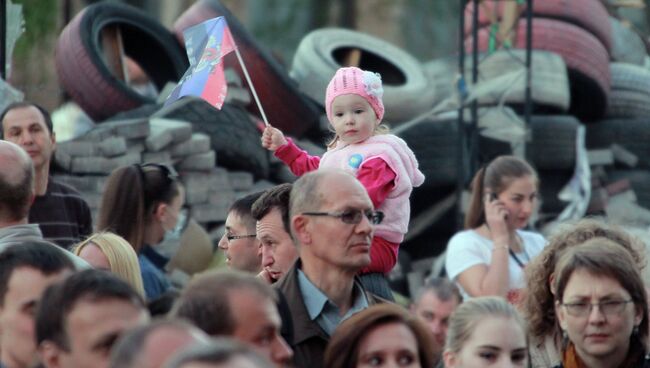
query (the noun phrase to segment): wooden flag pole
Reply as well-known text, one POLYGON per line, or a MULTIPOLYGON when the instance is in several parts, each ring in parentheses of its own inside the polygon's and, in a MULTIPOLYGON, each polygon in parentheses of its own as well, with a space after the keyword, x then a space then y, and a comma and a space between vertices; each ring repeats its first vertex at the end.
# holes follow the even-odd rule
POLYGON ((246 67, 240 54, 238 47, 235 47, 235 52, 247 82, 250 87, 252 93, 266 127, 270 126, 266 116, 263 108, 260 102, 253 84, 251 80, 246 67))

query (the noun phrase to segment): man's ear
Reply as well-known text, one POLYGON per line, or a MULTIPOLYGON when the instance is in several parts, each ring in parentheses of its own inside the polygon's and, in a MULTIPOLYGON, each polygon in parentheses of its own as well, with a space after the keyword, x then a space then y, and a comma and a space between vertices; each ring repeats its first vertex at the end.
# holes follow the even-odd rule
POLYGON ((308 232, 308 227, 309 221, 307 217, 302 215, 297 215, 291 218, 292 227, 294 230, 294 234, 300 244, 303 245, 311 243, 311 235, 309 231, 308 232))
POLYGON ((60 351, 59 347, 52 342, 48 341, 43 341, 38 348, 38 352, 42 363, 46 368, 59 368, 60 364, 59 359, 60 351))
POLYGON ((50 135, 51 137, 52 146, 52 150, 53 152, 56 148, 56 134, 53 130, 50 135))

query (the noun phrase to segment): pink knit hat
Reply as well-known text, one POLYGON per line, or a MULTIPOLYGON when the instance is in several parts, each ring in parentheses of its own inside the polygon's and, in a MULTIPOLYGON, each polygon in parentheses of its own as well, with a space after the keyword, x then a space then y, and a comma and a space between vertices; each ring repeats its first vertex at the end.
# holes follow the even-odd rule
POLYGON ((381 121, 384 115, 384 106, 382 100, 383 91, 381 78, 380 74, 362 70, 356 67, 346 67, 338 69, 328 86, 326 92, 325 105, 328 118, 332 120, 331 104, 336 97, 347 94, 356 94, 366 99, 373 109, 379 121, 381 121))

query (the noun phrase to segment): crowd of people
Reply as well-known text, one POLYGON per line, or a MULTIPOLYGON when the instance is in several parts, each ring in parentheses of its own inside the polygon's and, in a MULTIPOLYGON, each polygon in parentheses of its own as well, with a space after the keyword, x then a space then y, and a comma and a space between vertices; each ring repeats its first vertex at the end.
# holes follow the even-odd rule
POLYGON ((381 123, 384 111, 381 80, 378 75, 352 67, 339 69, 327 88, 326 111, 335 135, 323 158, 310 156, 274 127, 266 127, 260 142, 300 176, 293 184, 283 184, 236 200, 229 210, 218 248, 225 254, 227 269, 202 271, 180 288, 171 282, 165 267, 170 260, 156 249, 163 240, 178 235, 188 222, 183 184, 172 167, 155 163, 128 165, 115 170, 107 180, 94 230, 86 202, 77 191, 48 175, 56 140, 48 111, 31 102, 12 103, 0 116, 0 352, 0 367, 14 368, 243 367, 445 367, 449 368, 494 367, 578 368, 650 367, 647 291, 640 272, 645 266, 645 245, 625 231, 593 218, 565 225, 547 239, 528 228, 537 203, 539 181, 535 171, 525 160, 507 155, 496 158, 475 174, 465 228, 449 240, 446 256, 446 277, 429 277, 407 307, 396 303, 386 275, 394 266, 409 223, 409 195, 425 179, 411 150, 401 139, 388 133, 381 123))

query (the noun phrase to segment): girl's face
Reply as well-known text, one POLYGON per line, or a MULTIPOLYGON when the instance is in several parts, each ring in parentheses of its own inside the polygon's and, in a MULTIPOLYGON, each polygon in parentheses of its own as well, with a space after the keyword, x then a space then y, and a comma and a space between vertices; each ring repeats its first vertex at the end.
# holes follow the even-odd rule
POLYGON ((374 111, 369 103, 361 96, 354 94, 344 94, 336 97, 333 101, 331 107, 332 114, 331 123, 337 135, 342 142, 349 144, 360 143, 372 136, 379 122, 374 111))
POLYGON ((504 317, 488 317, 480 320, 472 333, 459 352, 445 351, 443 358, 446 368, 505 368, 526 367, 528 359, 525 333, 523 327, 513 319, 504 317))
POLYGON ((527 225, 531 215, 536 208, 538 195, 536 181, 532 175, 528 175, 514 179, 507 188, 497 195, 497 199, 503 203, 508 212, 508 224, 511 229, 520 229, 527 225))
POLYGON ((393 322, 377 326, 362 338, 359 344, 359 352, 356 364, 356 368, 373 367, 422 367, 419 358, 417 341, 414 335, 408 327, 402 323, 398 322, 393 322))

